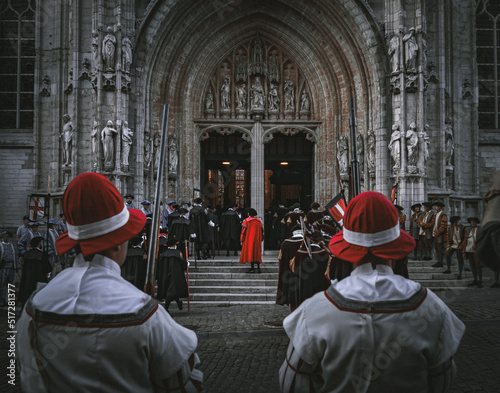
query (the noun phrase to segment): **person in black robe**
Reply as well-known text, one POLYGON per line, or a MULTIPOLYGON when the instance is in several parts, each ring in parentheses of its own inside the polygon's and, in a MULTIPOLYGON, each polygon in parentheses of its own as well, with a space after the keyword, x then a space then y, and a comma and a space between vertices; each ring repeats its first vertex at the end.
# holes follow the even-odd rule
POLYGON ((279 260, 279 268, 276 304, 285 305, 289 305, 292 311, 296 308, 297 292, 299 288, 299 276, 290 269, 290 261, 294 258, 297 251, 300 247, 303 241, 303 234, 301 229, 297 226, 293 228, 292 235, 289 239, 285 239, 281 247, 278 258, 279 260))
POLYGON ((44 254, 42 250, 43 244, 43 238, 38 236, 32 239, 29 244, 29 251, 26 251, 24 255, 24 261, 20 284, 18 300, 22 303, 22 307, 23 309, 25 304, 37 286, 38 281, 44 283, 48 282, 48 276, 52 269, 48 256, 44 254))
POLYGON ((216 226, 209 218, 206 209, 201 205, 203 201, 200 197, 194 200, 194 206, 189 212, 190 230, 192 234, 194 234, 195 251, 198 259, 207 259, 209 255, 208 252, 208 247, 210 240, 209 226, 216 226))
POLYGON ((220 238, 224 245, 227 251, 226 256, 230 256, 230 250, 234 251, 234 255, 237 256, 238 255, 237 251, 239 246, 240 241, 241 227, 241 221, 236 211, 237 206, 236 204, 232 204, 227 211, 223 212, 221 218, 221 224, 220 238))
POLYGON ((316 231, 309 236, 310 240, 310 246, 311 258, 304 242, 302 243, 291 263, 294 273, 299 276, 299 289, 296 293, 295 308, 299 306, 303 302, 317 293, 326 290, 330 285, 330 281, 325 275, 330 259, 330 253, 325 249, 322 236, 319 231, 316 231))
POLYGON ((183 302, 179 299, 188 297, 188 291, 186 279, 184 273, 187 269, 187 262, 184 258, 183 254, 176 248, 177 242, 175 239, 171 238, 167 240, 167 249, 161 253, 158 260, 157 271, 158 292, 157 297, 160 301, 165 300, 165 310, 169 308, 171 302, 175 300, 178 306, 179 310, 183 310, 183 302))
POLYGON ((121 274, 123 278, 131 283, 139 289, 143 291, 146 282, 147 262, 146 250, 141 246, 142 240, 142 236, 136 236, 130 240, 130 244, 125 261, 121 268, 121 274))
POLYGON ((169 239, 174 239, 178 244, 177 248, 181 251, 183 251, 185 247, 185 240, 189 241, 192 234, 191 229, 190 220, 186 218, 186 214, 188 213, 187 209, 181 208, 178 210, 179 216, 173 220, 170 226, 171 229, 168 236, 169 239))
POLYGON ((219 219, 217 215, 214 210, 213 206, 209 204, 206 209, 209 220, 215 223, 213 227, 209 225, 209 239, 208 247, 209 253, 213 258, 215 255, 215 249, 218 249, 218 239, 219 223, 219 219))

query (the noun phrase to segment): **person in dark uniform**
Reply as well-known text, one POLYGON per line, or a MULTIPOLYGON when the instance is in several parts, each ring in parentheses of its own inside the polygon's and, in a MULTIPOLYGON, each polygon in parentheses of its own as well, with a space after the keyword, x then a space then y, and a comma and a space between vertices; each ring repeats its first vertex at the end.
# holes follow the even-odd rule
POLYGON ((409 233, 416 242, 416 246, 413 253, 413 259, 420 260, 422 252, 421 250, 421 246, 419 243, 420 239, 418 222, 422 215, 421 208, 422 205, 420 203, 416 203, 411 206, 413 213, 410 218, 410 224, 409 233))
POLYGON ((173 219, 170 225, 171 230, 169 232, 169 239, 173 239, 179 243, 179 250, 183 250, 185 246, 185 241, 187 240, 189 241, 193 233, 191 230, 190 220, 186 219, 186 214, 188 213, 187 209, 181 207, 178 211, 179 216, 173 219))
POLYGON ((300 217, 305 218, 305 213, 301 210, 299 202, 291 206, 290 211, 286 214, 284 216, 282 220, 282 224, 285 228, 285 238, 289 238, 292 234, 292 228, 298 225, 300 226, 300 217))
POLYGON ((297 293, 295 309, 304 301, 319 292, 327 289, 330 285, 330 281, 325 275, 330 259, 330 254, 322 245, 324 241, 320 231, 315 231, 309 236, 311 257, 303 241, 291 263, 293 272, 299 276, 299 289, 297 293))
POLYGON ((432 202, 423 202, 424 210, 418 222, 419 229, 419 243, 422 247, 423 253, 423 260, 432 260, 433 236, 433 230, 435 215, 434 211, 432 209, 432 202))
POLYGON ((458 274, 457 279, 462 279, 462 274, 464 266, 463 251, 462 251, 464 243, 466 240, 466 230, 464 226, 460 223, 460 216, 452 216, 450 219, 450 225, 447 229, 445 238, 446 242, 446 251, 445 256, 447 268, 443 273, 447 274, 451 274, 451 259, 452 255, 456 252, 458 264, 458 274))
POLYGON ((209 220, 206 209, 202 206, 203 200, 200 198, 195 198, 192 209, 189 212, 190 230, 191 234, 194 234, 195 251, 198 259, 208 259, 208 247, 210 239, 209 226, 216 226, 213 222, 209 220))
POLYGON ((125 206, 129 209, 136 209, 135 204, 134 206, 133 201, 135 198, 133 194, 127 193, 125 196, 125 206))
POLYGON ((310 225, 314 225, 317 221, 321 220, 324 216, 324 212, 320 209, 320 204, 316 202, 313 202, 310 207, 311 209, 308 211, 304 220, 306 224, 310 225))
POLYGON ((179 310, 183 310, 183 303, 181 299, 188 296, 188 292, 186 279, 184 273, 187 269, 187 262, 184 258, 183 253, 176 248, 178 243, 175 239, 171 238, 166 241, 167 249, 160 254, 158 261, 157 279, 158 283, 158 293, 157 298, 161 300, 165 299, 165 309, 168 311, 171 302, 175 300, 178 306, 179 310))
POLYGON ((404 214, 404 209, 403 207, 399 205, 395 205, 395 206, 398 210, 398 218, 400 226, 401 229, 406 230, 405 228, 406 218, 406 214, 404 214))
POLYGON ((142 245, 143 240, 141 236, 136 236, 130 240, 130 245, 127 251, 127 255, 124 263, 121 267, 121 276, 140 290, 144 290, 146 281, 147 263, 147 255, 145 250, 142 245))
POLYGON ((226 256, 230 256, 230 250, 234 250, 234 255, 237 256, 238 255, 237 251, 240 239, 241 229, 241 222, 239 217, 236 211, 237 205, 233 203, 226 211, 222 213, 221 220, 221 229, 220 236, 221 240, 224 244, 227 251, 226 256))
POLYGON ((295 226, 292 232, 292 236, 284 241, 282 245, 278 256, 279 264, 278 282, 277 291, 276 304, 283 305, 289 305, 292 311, 296 308, 297 298, 297 294, 299 287, 299 276, 290 269, 290 261, 294 258, 296 253, 299 249, 303 241, 303 233, 299 226, 295 226))
POLYGON ((444 204, 439 201, 433 202, 433 207, 435 207, 436 212, 434 221, 433 232, 434 241, 436 254, 437 254, 438 262, 432 265, 434 267, 443 267, 443 258, 444 258, 446 242, 445 237, 447 228, 447 224, 448 220, 446 215, 443 211, 444 204))
POLYGON ((38 282, 48 283, 48 275, 53 270, 48 258, 44 258, 43 251, 43 238, 38 236, 32 239, 30 243, 30 250, 24 254, 24 262, 19 289, 19 295, 18 299, 21 303, 23 309, 25 304, 37 286, 38 282))
POLYGON ((20 270, 20 262, 17 251, 11 241, 12 236, 13 234, 9 231, 5 231, 1 233, 0 252, 0 306, 4 306, 7 298, 7 294, 8 284, 14 282, 15 276, 15 272, 20 270))
POLYGON ((218 247, 218 242, 219 220, 219 216, 215 213, 214 208, 211 204, 208 204, 206 208, 207 214, 210 221, 214 223, 214 227, 209 225, 208 231, 209 230, 209 239, 208 247, 209 253, 213 258, 215 255, 215 251, 218 247))

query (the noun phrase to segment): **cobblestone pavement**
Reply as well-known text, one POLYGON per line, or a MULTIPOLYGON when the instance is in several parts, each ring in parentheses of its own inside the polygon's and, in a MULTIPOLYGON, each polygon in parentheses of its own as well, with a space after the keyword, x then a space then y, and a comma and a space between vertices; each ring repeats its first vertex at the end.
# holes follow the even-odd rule
MULTIPOLYGON (((197 351, 202 362, 200 369, 204 372, 204 384, 206 391, 212 393, 242 392, 274 393, 279 392, 278 381, 278 371, 283 361, 288 340, 281 326, 281 322, 289 313, 286 307, 274 305, 247 305, 223 307, 193 305, 188 313, 186 303, 183 311, 178 311, 172 303, 171 312, 174 319, 181 324, 197 332, 199 340, 197 351)), ((466 325, 466 332, 455 358, 459 370, 452 392, 456 393, 475 392, 495 393, 500 391, 500 289, 490 289, 491 273, 485 269, 484 274, 490 278, 485 287, 439 292, 437 293, 466 325)), ((8 363, 7 314, 6 309, 0 309, 0 366, 2 370, 0 377, 0 392, 19 392, 18 387, 12 388, 7 383, 6 368, 8 363)))

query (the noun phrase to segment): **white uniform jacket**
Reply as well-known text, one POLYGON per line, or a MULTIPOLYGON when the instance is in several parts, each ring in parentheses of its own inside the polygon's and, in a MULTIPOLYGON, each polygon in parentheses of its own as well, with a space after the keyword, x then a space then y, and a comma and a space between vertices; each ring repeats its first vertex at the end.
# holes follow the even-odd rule
POLYGON ((42 289, 37 291, 28 302, 17 325, 16 356, 20 370, 22 389, 27 392, 132 392, 201 391, 202 372, 194 368, 200 362, 195 352, 197 341, 195 333, 177 324, 156 301, 123 279, 118 264, 102 255, 96 255, 91 262, 85 262, 81 254, 76 257, 74 267, 64 270, 42 289))
MULTIPOLYGON (((280 370, 280 385, 283 392, 406 392, 429 392, 430 375, 437 366, 448 364, 442 371, 450 380, 452 375, 446 371, 453 366, 452 357, 456 351, 465 328, 463 324, 435 294, 416 283, 393 273, 390 267, 378 264, 374 270, 369 263, 355 269, 350 276, 339 282, 335 280, 329 288, 307 300, 284 320, 284 327, 290 339, 287 356, 280 370)), ((444 388, 435 391, 445 391, 449 381, 441 381, 444 388)))

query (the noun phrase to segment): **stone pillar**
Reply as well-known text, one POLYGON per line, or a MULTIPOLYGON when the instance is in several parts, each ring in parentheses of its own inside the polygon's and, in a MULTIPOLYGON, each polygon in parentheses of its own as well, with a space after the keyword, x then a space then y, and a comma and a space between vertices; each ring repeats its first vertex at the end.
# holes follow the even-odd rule
POLYGON ((265 203, 265 178, 264 149, 263 136, 264 130, 260 122, 256 122, 253 128, 252 127, 253 140, 251 148, 251 172, 250 183, 251 181, 250 190, 251 198, 250 202, 251 206, 257 211, 259 218, 264 219, 265 203))

